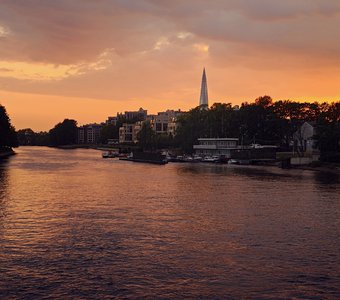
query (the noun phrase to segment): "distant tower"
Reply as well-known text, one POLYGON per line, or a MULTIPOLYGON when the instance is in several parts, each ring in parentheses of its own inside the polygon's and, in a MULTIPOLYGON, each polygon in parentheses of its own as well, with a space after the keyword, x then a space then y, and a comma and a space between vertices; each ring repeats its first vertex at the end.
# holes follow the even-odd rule
POLYGON ((201 85, 201 89, 200 98, 199 104, 201 108, 208 109, 208 96, 207 83, 205 69, 204 67, 203 72, 201 85))

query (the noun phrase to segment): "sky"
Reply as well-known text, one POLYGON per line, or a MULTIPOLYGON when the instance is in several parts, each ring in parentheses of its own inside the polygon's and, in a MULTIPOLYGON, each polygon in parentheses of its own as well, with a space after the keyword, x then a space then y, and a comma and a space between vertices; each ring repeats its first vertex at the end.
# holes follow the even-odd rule
POLYGON ((136 110, 142 107, 153 113, 170 109, 188 110, 198 105, 202 70, 206 67, 209 98, 209 103, 220 102, 239 104, 245 101, 250 102, 261 95, 269 95, 275 100, 289 99, 299 101, 340 101, 340 0, 121 0, 0 0, 0 103, 6 107, 14 126, 18 129, 48 130, 65 118, 74 118, 80 125, 92 122, 103 122, 107 117, 126 110, 136 110))

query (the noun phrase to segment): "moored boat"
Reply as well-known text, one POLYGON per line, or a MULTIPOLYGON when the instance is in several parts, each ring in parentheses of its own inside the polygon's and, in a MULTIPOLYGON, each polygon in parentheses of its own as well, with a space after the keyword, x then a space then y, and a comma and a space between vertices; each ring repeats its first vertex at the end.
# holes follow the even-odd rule
POLYGON ((108 151, 106 151, 102 153, 102 157, 105 158, 114 158, 118 156, 119 155, 115 152, 110 150, 108 151))
POLYGON ((125 157, 120 157, 119 160, 136 162, 147 163, 162 165, 166 164, 168 163, 168 159, 167 161, 166 156, 158 153, 140 152, 132 152, 129 156, 125 157))
POLYGON ((219 157, 217 156, 205 156, 202 160, 202 162, 211 163, 215 163, 219 161, 219 157))

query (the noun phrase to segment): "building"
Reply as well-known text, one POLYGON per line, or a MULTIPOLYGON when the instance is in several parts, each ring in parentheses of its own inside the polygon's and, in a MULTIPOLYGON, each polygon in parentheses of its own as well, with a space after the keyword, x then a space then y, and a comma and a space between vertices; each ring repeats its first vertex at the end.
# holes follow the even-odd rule
POLYGON ((100 138, 101 130, 103 126, 104 125, 100 124, 92 123, 94 124, 89 124, 78 127, 78 144, 96 144, 100 142, 100 138))
POLYGON ((86 144, 87 129, 86 126, 87 125, 78 127, 78 139, 77 143, 80 144, 86 144))
POLYGON ((180 110, 176 111, 172 110, 168 110, 164 112, 160 112, 154 117, 153 122, 153 128, 157 134, 170 134, 170 133, 174 135, 176 127, 176 120, 178 116, 182 113, 180 110))
POLYGON ((231 151, 237 149, 238 149, 238 138, 199 138, 198 141, 199 144, 193 146, 195 153, 196 154, 200 156, 219 156, 223 155, 227 158, 231 158, 231 151))
POLYGON ((303 152, 311 153, 316 147, 316 142, 314 138, 315 133, 316 135, 315 128, 312 123, 308 122, 304 122, 294 134, 293 136, 294 140, 294 150, 298 152, 305 153, 303 152))
POLYGON ((170 121, 168 124, 167 132, 169 136, 170 135, 174 136, 176 135, 177 125, 177 124, 176 120, 172 120, 174 121, 170 121))
POLYGON ((117 114, 117 118, 124 118, 128 121, 136 121, 134 122, 141 121, 145 121, 147 118, 147 110, 145 110, 142 108, 141 108, 137 111, 125 111, 125 113, 123 114, 117 114))
POLYGON ((118 118, 116 117, 108 117, 108 118, 105 123, 107 124, 105 125, 112 125, 116 126, 118 118))
POLYGON ((100 136, 101 130, 103 126, 104 125, 98 124, 89 124, 87 128, 87 143, 90 144, 96 144, 100 142, 100 136))
POLYGON ((316 133, 316 129, 313 122, 304 122, 294 134, 293 137, 294 141, 293 142, 294 145, 293 150, 293 156, 290 161, 292 165, 299 165, 308 164, 315 161, 318 161, 320 157, 320 153, 317 148, 316 141, 314 137, 316 133))
POLYGON ((119 128, 119 143, 137 143, 138 141, 137 136, 139 131, 140 131, 142 124, 141 122, 138 122, 133 124, 125 123, 119 128))
POLYGON ((203 109, 208 109, 209 105, 208 104, 208 95, 207 82, 205 68, 204 68, 202 77, 201 86, 200 98, 199 102, 199 106, 203 109))

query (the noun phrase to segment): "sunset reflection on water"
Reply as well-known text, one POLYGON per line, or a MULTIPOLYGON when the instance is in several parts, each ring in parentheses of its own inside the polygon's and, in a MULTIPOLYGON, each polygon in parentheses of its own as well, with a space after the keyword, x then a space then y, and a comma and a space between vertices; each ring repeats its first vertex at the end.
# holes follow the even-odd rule
POLYGON ((339 176, 300 170, 281 170, 277 168, 192 164, 171 164, 160 166, 124 162, 114 159, 102 160, 100 152, 93 150, 62 150, 24 147, 17 150, 19 154, 0 164, 0 298, 12 297, 33 299, 45 297, 69 299, 74 298, 101 299, 118 297, 207 298, 284 298, 315 297, 332 299, 340 297, 339 274, 340 226, 339 176))

